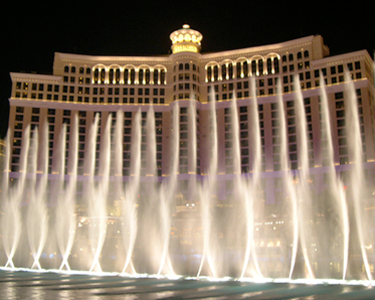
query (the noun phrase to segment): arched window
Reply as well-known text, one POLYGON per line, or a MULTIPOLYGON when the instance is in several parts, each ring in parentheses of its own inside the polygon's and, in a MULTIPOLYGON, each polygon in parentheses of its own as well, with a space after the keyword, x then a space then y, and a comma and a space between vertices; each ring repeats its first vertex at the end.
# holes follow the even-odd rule
POLYGON ((129 84, 129 71, 130 70, 126 69, 124 71, 124 82, 127 84, 129 84))
POLYGON ((149 84, 150 82, 150 71, 151 70, 147 69, 145 71, 145 84, 149 84))
POLYGON ((94 73, 94 77, 93 80, 94 78, 94 83, 98 83, 99 77, 99 70, 97 69, 95 69, 94 73))
POLYGON ((290 54, 289 55, 289 61, 293 61, 294 59, 294 57, 292 53, 290 54))
POLYGON ((223 64, 221 68, 222 72, 222 78, 225 79, 226 79, 227 73, 227 68, 225 64, 224 65, 223 64))
POLYGON ((183 70, 183 64, 181 62, 179 65, 179 70, 183 70))
POLYGON ((160 72, 160 82, 161 84, 165 84, 165 72, 166 71, 162 70, 160 72))
POLYGON ((189 63, 185 63, 185 70, 189 70, 190 68, 190 67, 189 63))
POLYGON ((208 67, 207 70, 207 80, 210 81, 212 77, 212 67, 208 67))
POLYGON ((246 60, 245 62, 243 62, 242 66, 243 70, 243 73, 244 77, 248 77, 249 70, 248 69, 248 63, 246 60))
POLYGON ((130 72, 130 84, 134 84, 135 82, 135 69, 131 69, 130 72))
POLYGON ((233 65, 231 62, 228 66, 228 73, 229 79, 232 79, 233 77, 233 65))
POLYGON ((154 71, 154 84, 158 84, 158 81, 159 71, 160 70, 156 69, 154 71))
POLYGON ((255 75, 257 70, 256 69, 256 62, 254 59, 251 63, 251 70, 253 75, 255 75))
POLYGON ((65 66, 64 68, 64 72, 67 73, 69 72, 69 66, 65 66))
POLYGON ((217 81, 218 79, 218 67, 216 64, 214 67, 213 73, 214 71, 214 80, 217 81))
POLYGON ((73 66, 71 68, 71 73, 75 73, 76 72, 76 68, 77 67, 73 66))
POLYGON ((297 59, 302 59, 302 54, 303 53, 299 52, 297 54, 297 59))
POLYGON ((264 60, 260 59, 258 61, 258 68, 259 74, 257 75, 262 75, 263 73, 263 61, 264 60))
POLYGON ((237 63, 236 66, 237 64, 236 72, 236 76, 237 78, 241 78, 241 73, 242 69, 241 71, 242 67, 242 63, 237 63))
POLYGON ((101 69, 100 74, 100 80, 103 85, 105 82, 105 69, 103 69, 105 68, 101 69))
POLYGON ((273 59, 269 58, 267 60, 267 73, 270 74, 272 73, 272 60, 273 59))
POLYGON ((309 57, 309 52, 310 51, 306 50, 304 52, 304 57, 307 58, 309 57))
POLYGON ((285 55, 282 56, 282 62, 284 62, 282 63, 287 62, 287 56, 285 55))
POLYGON ((138 76, 139 78, 139 82, 140 84, 144 84, 144 71, 145 70, 141 69, 140 68, 138 76))
POLYGON ((114 70, 111 68, 109 71, 109 83, 112 84, 114 79, 114 70))
POLYGON ((91 69, 90 68, 86 68, 86 74, 91 74, 91 69))
POLYGON ((120 83, 120 77, 121 77, 120 73, 120 69, 117 68, 115 72, 115 83, 118 83, 116 84, 120 83))
POLYGON ((80 74, 84 74, 84 68, 82 67, 80 67, 79 72, 80 74))
POLYGON ((274 61, 274 69, 276 74, 279 73, 279 59, 276 57, 275 56, 273 63, 274 61))

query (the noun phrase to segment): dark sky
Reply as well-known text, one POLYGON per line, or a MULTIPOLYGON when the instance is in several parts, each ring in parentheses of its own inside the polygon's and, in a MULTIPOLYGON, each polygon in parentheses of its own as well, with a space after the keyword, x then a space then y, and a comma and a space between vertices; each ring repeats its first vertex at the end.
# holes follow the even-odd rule
POLYGON ((27 4, 12 0, 10 7, 0 12, 0 49, 1 53, 0 76, 0 136, 4 136, 7 129, 10 91, 11 86, 9 72, 34 71, 38 73, 52 73, 52 67, 54 52, 59 52, 98 55, 164 55, 169 53, 171 43, 168 35, 186 23, 203 34, 202 53, 242 48, 276 43, 310 35, 319 34, 323 36, 325 42, 329 47, 332 55, 367 49, 372 57, 375 44, 374 10, 368 5, 369 1, 356 1, 347 6, 341 1, 325 1, 325 3, 337 2, 341 4, 336 6, 332 4, 326 5, 315 2, 311 6, 307 6, 308 1, 248 1, 244 2, 226 1, 221 4, 217 1, 177 1, 173 4, 166 1, 156 1, 152 4, 142 0, 137 4, 124 1, 114 4, 115 1, 102 1, 96 5, 94 1, 71 4, 67 1, 52 1, 39 4, 35 1, 31 1, 27 4))

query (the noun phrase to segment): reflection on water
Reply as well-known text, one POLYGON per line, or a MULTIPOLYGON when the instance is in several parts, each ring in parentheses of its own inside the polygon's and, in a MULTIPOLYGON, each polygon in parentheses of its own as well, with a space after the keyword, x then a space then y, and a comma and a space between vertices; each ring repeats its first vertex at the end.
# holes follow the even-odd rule
POLYGON ((164 278, 131 278, 119 276, 73 275, 50 273, 0 271, 0 299, 15 300, 52 300, 74 299, 97 300, 174 299, 276 299, 341 299, 345 298, 356 299, 375 299, 375 290, 373 282, 365 286, 360 282, 356 285, 351 282, 335 282, 330 284, 326 281, 313 284, 300 283, 296 281, 290 282, 265 282, 261 283, 236 281, 232 280, 222 281, 198 280, 185 279, 171 280, 164 278))

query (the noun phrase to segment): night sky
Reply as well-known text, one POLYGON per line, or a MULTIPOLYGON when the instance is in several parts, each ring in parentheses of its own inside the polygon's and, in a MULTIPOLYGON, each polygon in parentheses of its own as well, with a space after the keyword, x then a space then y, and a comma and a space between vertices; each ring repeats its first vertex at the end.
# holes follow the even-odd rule
POLYGON ((0 136, 4 136, 7 130, 9 106, 8 101, 11 89, 10 72, 31 71, 52 74, 54 52, 72 53, 94 55, 165 55, 169 53, 171 44, 169 37, 171 32, 182 27, 186 23, 203 34, 202 53, 250 47, 276 43, 315 34, 321 34, 332 55, 366 49, 372 57, 375 44, 374 23, 375 12, 369 5, 370 1, 355 1, 348 6, 344 5, 344 1, 324 1, 330 5, 321 5, 318 1, 307 7, 308 1, 247 1, 245 5, 235 1, 227 1, 220 4, 216 1, 199 2, 191 1, 180 1, 176 4, 155 0, 152 5, 141 1, 137 4, 126 1, 114 4, 115 1, 91 2, 69 4, 69 1, 56 2, 52 1, 39 4, 35 1, 31 1, 27 4, 12 0, 9 7, 0 11, 0 49, 1 53, 0 76, 0 136), (342 3, 336 7, 331 2, 342 3))

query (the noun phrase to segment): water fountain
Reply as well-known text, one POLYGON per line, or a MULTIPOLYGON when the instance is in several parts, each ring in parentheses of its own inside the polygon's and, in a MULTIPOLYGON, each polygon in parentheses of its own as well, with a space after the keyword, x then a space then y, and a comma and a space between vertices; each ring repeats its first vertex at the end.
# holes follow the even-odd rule
MULTIPOLYGON (((78 146, 77 117, 73 121, 69 154, 69 175, 65 175, 65 146, 66 126, 62 130, 58 150, 54 155, 58 163, 49 185, 47 173, 47 140, 40 141, 37 129, 30 134, 29 126, 24 132, 20 174, 16 184, 9 185, 9 172, 4 172, 1 230, 4 268, 15 269, 19 267, 41 269, 46 268, 70 271, 76 269, 91 272, 115 272, 136 276, 142 273, 173 276, 182 256, 189 265, 178 274, 205 277, 219 278, 230 276, 241 279, 263 280, 272 275, 275 258, 264 257, 264 253, 259 253, 254 223, 266 215, 259 213, 258 198, 262 174, 260 170, 261 150, 258 103, 255 93, 255 83, 252 79, 251 84, 253 93, 248 107, 250 111, 250 134, 253 147, 252 170, 249 174, 241 174, 241 160, 237 100, 233 99, 231 107, 233 142, 233 174, 235 209, 224 215, 229 217, 223 219, 224 210, 218 212, 213 195, 217 193, 218 183, 218 147, 215 94, 210 96, 211 155, 207 176, 189 176, 190 197, 200 204, 196 209, 197 220, 181 220, 187 226, 200 225, 191 231, 190 248, 195 254, 179 253, 170 233, 173 226, 174 198, 178 188, 179 140, 179 103, 175 101, 172 116, 170 175, 161 181, 156 172, 156 146, 154 108, 149 106, 145 125, 142 129, 141 110, 137 111, 133 119, 131 157, 131 175, 124 186, 122 174, 122 145, 124 116, 122 111, 117 111, 114 121, 110 115, 104 127, 101 142, 98 176, 94 176, 96 144, 100 117, 96 116, 89 133, 84 167, 83 192, 80 196, 87 206, 87 214, 82 222, 76 217, 74 211, 77 201, 77 154, 78 146), (121 216, 116 219, 118 225, 115 237, 109 237, 108 197, 114 197, 121 201, 121 216), (42 253, 45 248, 53 248, 51 235, 55 238, 59 253, 58 266, 43 265, 42 253), (111 269, 104 259, 107 244, 110 239, 120 249, 116 253, 116 264, 120 269, 111 269), (146 175, 140 175, 142 130, 146 130, 147 142, 146 175), (143 199, 138 199, 142 182, 147 182, 147 190, 143 199), (227 228, 224 237, 220 236, 217 229, 219 223, 227 228), (44 171, 40 174, 35 170, 39 159, 42 163, 44 171), (111 123, 115 124, 114 134, 111 141, 111 123), (46 207, 50 202, 51 194, 55 200, 51 207, 46 207), (80 225, 86 229, 78 233, 80 225), (79 260, 84 264, 73 263, 79 260), (234 231, 241 234, 231 235, 234 231)), ((372 280, 369 259, 365 250, 366 239, 364 219, 361 212, 364 185, 360 133, 357 104, 353 84, 347 76, 348 96, 347 122, 349 130, 348 137, 354 141, 350 148, 353 158, 351 184, 353 188, 345 195, 342 181, 335 173, 328 104, 324 84, 321 80, 321 107, 322 139, 327 141, 325 150, 327 179, 330 191, 329 204, 333 207, 331 224, 334 229, 323 235, 308 221, 313 218, 314 206, 313 195, 307 183, 309 177, 307 128, 303 99, 298 78, 295 79, 295 106, 297 126, 299 170, 291 170, 289 161, 285 110, 283 97, 279 94, 277 98, 280 145, 280 170, 286 202, 282 204, 288 212, 288 230, 281 241, 285 250, 281 257, 275 257, 284 266, 277 276, 287 281, 298 278, 310 279, 328 277, 330 260, 340 260, 341 272, 337 279, 346 279, 349 270, 350 244, 357 244, 365 272, 351 273, 351 278, 372 280), (339 248, 335 253, 327 253, 328 258, 316 271, 317 258, 308 245, 312 237, 319 236, 316 243, 323 247, 329 242, 330 234, 337 237, 339 248), (347 196, 353 202, 354 214, 350 219, 347 196), (350 241, 349 231, 357 231, 358 240, 350 241)), ((193 161, 192 170, 197 169, 196 109, 195 104, 192 100, 188 108, 190 138, 189 143, 193 161)), ((44 137, 48 136, 48 125, 41 128, 44 137)), ((8 149, 5 169, 9 171, 9 160, 10 154, 8 149)))

